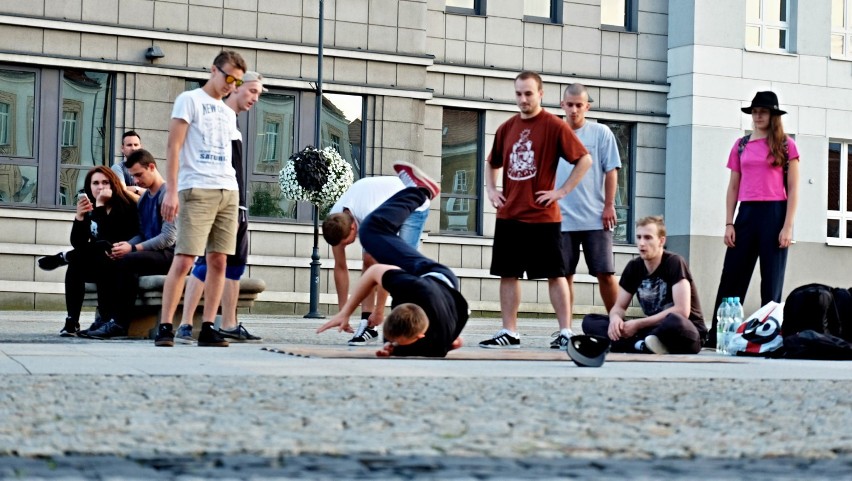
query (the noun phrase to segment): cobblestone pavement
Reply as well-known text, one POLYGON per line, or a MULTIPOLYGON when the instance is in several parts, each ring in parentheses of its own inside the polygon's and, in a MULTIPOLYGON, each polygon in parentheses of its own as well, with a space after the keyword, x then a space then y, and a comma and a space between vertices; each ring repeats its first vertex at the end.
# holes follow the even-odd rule
MULTIPOLYGON (((413 479, 842 479, 852 477, 852 365, 797 361, 756 361, 746 364, 608 363, 601 369, 578 369, 568 362, 511 362, 302 359, 259 351, 266 343, 343 344, 345 334, 313 335, 317 321, 251 316, 242 316, 250 330, 265 337, 263 344, 216 350, 188 347, 158 350, 148 341, 106 342, 58 338, 60 313, 0 313, 0 362, 0 366, 30 366, 33 358, 72 365, 18 374, 0 374, 0 478, 53 479, 413 479), (106 374, 111 366, 93 366, 76 373, 73 365, 85 355, 105 363, 169 364, 160 374, 106 374), (80 347, 78 357, 49 355, 67 347, 80 347), (232 361, 237 368, 221 371, 213 357, 232 361)), ((556 322, 543 320, 523 321, 525 349, 545 348, 556 322)), ((494 332, 500 321, 477 319, 464 333, 471 343, 494 332)))

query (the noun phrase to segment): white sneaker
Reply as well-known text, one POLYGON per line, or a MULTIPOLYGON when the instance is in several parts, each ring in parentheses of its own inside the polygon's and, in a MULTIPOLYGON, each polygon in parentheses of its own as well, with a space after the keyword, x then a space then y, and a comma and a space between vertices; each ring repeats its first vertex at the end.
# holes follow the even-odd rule
POLYGON ((655 335, 648 335, 644 340, 645 347, 653 353, 660 355, 669 354, 669 351, 663 342, 655 335))

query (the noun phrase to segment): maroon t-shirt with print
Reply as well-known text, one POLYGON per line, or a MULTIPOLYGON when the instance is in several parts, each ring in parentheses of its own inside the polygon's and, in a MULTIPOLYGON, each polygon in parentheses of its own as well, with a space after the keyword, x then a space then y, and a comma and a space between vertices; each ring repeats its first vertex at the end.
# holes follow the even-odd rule
POLYGON ((568 160, 571 164, 575 164, 587 151, 566 122, 549 112, 543 110, 534 117, 525 120, 517 114, 500 126, 495 135, 493 146, 489 159, 490 165, 495 168, 503 168, 503 194, 506 200, 504 206, 497 211, 497 219, 512 219, 530 223, 549 223, 562 221, 558 202, 554 202, 547 206, 536 203, 536 192, 554 189, 557 167, 560 157, 568 160))

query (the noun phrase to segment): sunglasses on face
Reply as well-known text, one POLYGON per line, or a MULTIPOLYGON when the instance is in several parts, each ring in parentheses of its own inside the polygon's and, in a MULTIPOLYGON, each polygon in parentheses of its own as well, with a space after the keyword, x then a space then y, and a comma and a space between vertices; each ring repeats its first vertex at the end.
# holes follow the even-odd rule
POLYGON ((232 75, 226 73, 221 67, 217 66, 216 65, 216 69, 225 76, 225 81, 229 84, 233 83, 237 87, 241 86, 243 84, 243 80, 237 78, 232 75))

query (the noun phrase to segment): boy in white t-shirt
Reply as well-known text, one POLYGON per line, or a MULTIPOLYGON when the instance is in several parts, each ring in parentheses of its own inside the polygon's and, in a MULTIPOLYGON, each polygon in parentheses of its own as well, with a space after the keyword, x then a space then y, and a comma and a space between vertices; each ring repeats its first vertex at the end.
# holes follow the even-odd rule
POLYGON ((235 253, 238 218, 238 185, 231 159, 231 141, 238 136, 235 112, 221 100, 243 83, 242 78, 247 69, 244 59, 237 52, 223 51, 214 59, 209 79, 204 87, 183 93, 177 97, 172 113, 167 146, 167 185, 177 187, 168 189, 162 205, 162 213, 165 221, 176 221, 178 229, 175 256, 164 285, 161 321, 155 341, 156 346, 170 347, 174 345, 173 318, 184 287, 186 276, 196 256, 207 254, 208 271, 205 286, 205 299, 202 328, 198 338, 198 345, 225 347, 229 344, 213 327, 225 280, 226 257, 235 253))

